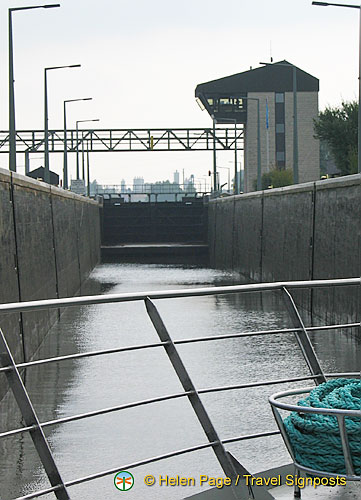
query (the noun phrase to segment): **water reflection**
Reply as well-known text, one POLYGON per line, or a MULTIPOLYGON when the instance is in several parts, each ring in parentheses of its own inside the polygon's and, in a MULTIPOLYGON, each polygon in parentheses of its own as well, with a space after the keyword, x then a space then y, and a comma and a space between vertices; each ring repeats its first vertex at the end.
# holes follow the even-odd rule
MULTIPOLYGON (((205 438, 186 398, 109 414, 49 428, 46 432, 64 480, 126 465, 144 458, 205 442, 205 438)), ((48 365, 27 370, 26 385, 41 421, 57 418, 181 391, 181 387, 161 347, 145 351, 116 354, 48 365)), ((201 388, 308 374, 293 335, 275 335, 271 337, 249 337, 179 346, 179 351, 196 386, 201 388)), ((216 335, 226 333, 288 327, 289 319, 278 294, 265 293, 159 300, 157 306, 173 339, 216 335)), ((50 333, 37 354, 37 358, 144 343, 157 342, 158 338, 146 314, 143 302, 89 306, 67 310, 50 333)), ((84 294, 113 293, 239 283, 240 277, 215 270, 172 266, 103 264, 93 272, 84 294)), ((266 400, 270 393, 281 390, 281 385, 249 390, 239 390, 203 395, 202 399, 220 435, 224 438, 276 428, 266 400)), ((0 440, 1 499, 10 499, 48 484, 28 435, 0 440)), ((180 488, 168 489, 144 487, 143 480, 145 474, 193 475, 201 473, 223 475, 210 449, 133 470, 136 484, 127 494, 130 499, 177 499, 197 492, 197 486, 186 492, 180 488)), ((355 339, 334 332, 314 334, 316 348, 326 371, 357 370, 361 352, 360 344, 355 339)), ((253 471, 283 463, 289 459, 277 436, 265 441, 234 443, 229 448, 242 463, 253 471)), ((71 489, 72 499, 119 498, 110 476, 71 489)), ((3 404, 1 430, 21 425, 21 418, 9 394, 3 404)))

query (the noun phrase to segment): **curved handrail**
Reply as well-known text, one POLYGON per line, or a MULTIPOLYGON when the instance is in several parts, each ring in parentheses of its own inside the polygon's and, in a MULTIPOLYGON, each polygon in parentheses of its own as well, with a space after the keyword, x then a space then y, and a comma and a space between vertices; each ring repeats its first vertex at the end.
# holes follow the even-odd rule
MULTIPOLYGON (((361 410, 350 410, 342 409, 311 407, 279 402, 277 400, 283 397, 293 396, 300 394, 309 393, 315 387, 307 387, 303 388, 300 388, 296 390, 289 390, 280 392, 273 395, 269 397, 269 401, 272 406, 285 410, 290 411, 294 411, 300 413, 309 413, 329 415, 344 415, 348 417, 357 417, 361 418, 361 410)), ((350 374, 339 374, 346 378, 350 376, 359 376, 359 373, 354 373, 350 374)))
MULTIPOLYGON (((345 418, 350 417, 360 418, 361 425, 361 410, 352 410, 333 408, 325 408, 305 406, 280 402, 278 400, 282 398, 311 392, 314 387, 305 387, 296 389, 283 391, 274 394, 269 397, 269 401, 277 424, 287 448, 292 458, 296 468, 314 476, 337 477, 342 477, 348 480, 357 481, 361 481, 361 476, 355 473, 352 457, 349 445, 345 422, 345 418), (319 470, 308 467, 301 464, 296 460, 294 451, 282 418, 278 410, 280 409, 292 412, 328 415, 336 417, 340 434, 342 450, 345 464, 346 474, 342 474, 319 470)), ((340 373, 331 375, 344 378, 360 376, 360 373, 340 373)))
POLYGON ((0 313, 22 312, 31 310, 35 310, 73 306, 135 301, 143 301, 148 298, 155 299, 176 298, 202 296, 211 295, 269 291, 273 290, 305 288, 312 288, 334 286, 361 286, 361 278, 345 278, 347 279, 324 280, 292 281, 228 286, 199 288, 193 288, 178 290, 169 290, 138 292, 118 294, 98 295, 42 300, 0 304, 0 313))

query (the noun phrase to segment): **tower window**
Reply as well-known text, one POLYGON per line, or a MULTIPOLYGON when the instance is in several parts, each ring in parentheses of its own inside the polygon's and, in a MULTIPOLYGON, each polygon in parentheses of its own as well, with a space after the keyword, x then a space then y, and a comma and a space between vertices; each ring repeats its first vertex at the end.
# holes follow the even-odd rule
POLYGON ((275 95, 275 118, 276 126, 275 141, 276 163, 277 168, 285 168, 285 97, 284 93, 276 92, 275 95))

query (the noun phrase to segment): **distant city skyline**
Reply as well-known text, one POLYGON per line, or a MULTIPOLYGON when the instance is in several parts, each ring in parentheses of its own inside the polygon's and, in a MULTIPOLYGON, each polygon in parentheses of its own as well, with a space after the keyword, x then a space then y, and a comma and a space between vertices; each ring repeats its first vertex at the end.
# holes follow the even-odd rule
MULTIPOLYGON (((75 121, 99 118, 95 128, 211 127, 211 119, 195 104, 194 91, 197 84, 257 67, 260 61, 287 60, 320 79, 320 108, 358 98, 358 33, 359 13, 353 9, 313 7, 310 0, 258 0, 226 0, 221 5, 214 0, 185 0, 180 4, 163 0, 146 1, 92 0, 62 0, 60 8, 15 12, 13 16, 16 123, 17 129, 43 129, 43 71, 45 67, 68 64, 82 64, 80 69, 51 72, 48 79, 49 107, 49 129, 63 128, 63 100, 92 97, 93 101, 72 103, 67 111, 68 128, 75 128, 75 121)), ((91 179, 105 184, 120 183, 123 177, 128 184, 136 176, 142 175, 149 181, 170 177, 175 170, 201 179, 212 165, 212 152, 148 153, 95 153, 90 155, 91 179)), ((0 130, 8 130, 8 42, 7 19, 9 7, 44 4, 40 1, 2 0, 0 7, 0 58, 2 62, 0 77, 0 130)), ((62 159, 60 154, 51 154, 49 167, 61 175, 62 159)), ((219 165, 228 167, 233 158, 232 153, 221 152, 216 155, 219 165)), ((75 178, 75 154, 69 154, 69 178, 75 178)), ((40 155, 34 153, 30 169, 44 165, 40 155)), ((8 168, 8 156, 0 153, 0 167, 8 168)), ((24 155, 18 155, 19 172, 24 173, 24 155)), ((227 182, 227 171, 220 171, 221 183, 227 182)))
MULTIPOLYGON (((127 184, 123 178, 119 184, 108 185, 99 184, 95 181, 91 183, 89 191, 91 196, 101 195, 105 199, 114 198, 114 203, 138 202, 167 201, 171 202, 178 201, 180 202, 186 198, 200 197, 211 194, 211 182, 204 179, 196 179, 192 173, 189 178, 185 178, 182 184, 179 183, 179 171, 173 172, 173 182, 168 179, 151 182, 145 182, 143 177, 134 177, 132 184, 127 184)), ((77 191, 77 186, 73 186, 76 193, 77 191)))
MULTIPOLYGON (((180 173, 176 170, 173 174, 173 181, 169 178, 158 179, 150 181, 145 180, 143 176, 135 176, 131 183, 126 183, 125 179, 121 179, 120 183, 113 184, 113 186, 121 186, 121 191, 125 192, 127 190, 137 190, 137 188, 142 189, 147 186, 151 186, 159 184, 167 184, 179 186, 186 186, 190 184, 199 185, 206 185, 211 186, 211 180, 203 179, 196 179, 193 173, 189 175, 191 176, 185 178, 180 181, 179 177, 180 173)), ((106 185, 112 186, 111 184, 103 184, 106 185)), ((98 183, 99 185, 102 183, 98 183)))

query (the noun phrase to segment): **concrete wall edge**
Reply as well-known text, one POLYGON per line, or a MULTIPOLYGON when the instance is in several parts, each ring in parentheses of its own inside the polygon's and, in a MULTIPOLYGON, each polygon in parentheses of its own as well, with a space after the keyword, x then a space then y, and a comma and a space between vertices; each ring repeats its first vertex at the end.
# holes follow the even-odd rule
POLYGON ((19 173, 0 168, 0 181, 5 182, 11 183, 15 185, 44 192, 52 193, 65 198, 71 199, 85 203, 93 204, 98 206, 100 202, 81 195, 79 195, 63 189, 32 178, 19 173))

